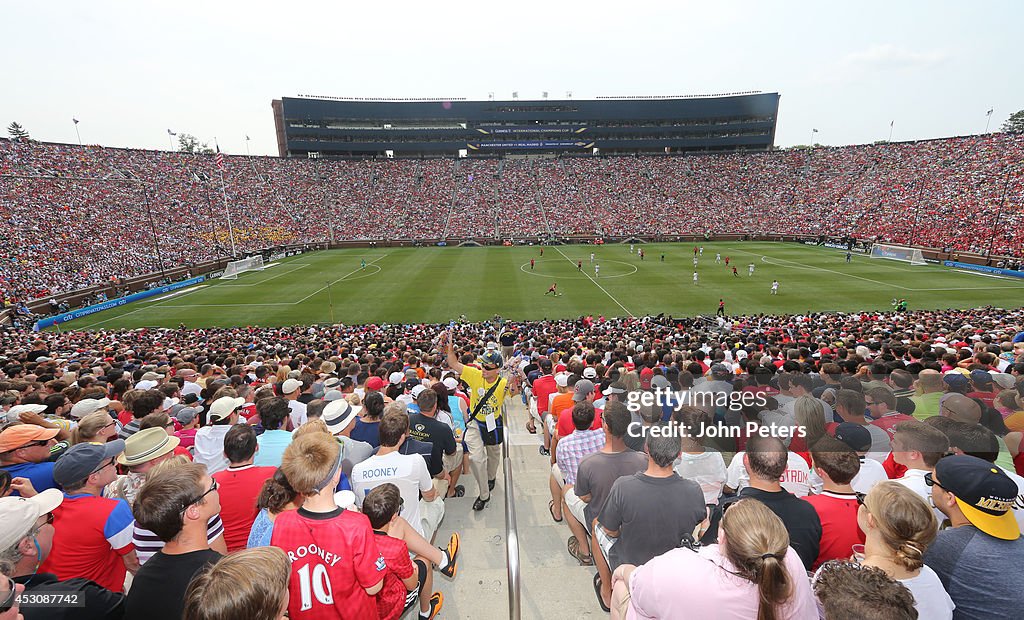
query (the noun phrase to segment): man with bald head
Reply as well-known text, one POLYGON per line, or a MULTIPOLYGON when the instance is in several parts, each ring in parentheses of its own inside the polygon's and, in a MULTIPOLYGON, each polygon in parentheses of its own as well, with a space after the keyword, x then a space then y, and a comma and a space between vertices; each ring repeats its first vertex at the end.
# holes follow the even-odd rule
POLYGON ((910 399, 915 403, 914 417, 922 421, 928 418, 939 414, 939 403, 944 391, 942 376, 938 371, 927 369, 921 371, 915 383, 915 395, 910 399))
POLYGON ((962 422, 970 424, 977 424, 981 422, 982 410, 977 401, 964 395, 956 393, 951 393, 946 395, 941 399, 940 406, 940 415, 962 422))

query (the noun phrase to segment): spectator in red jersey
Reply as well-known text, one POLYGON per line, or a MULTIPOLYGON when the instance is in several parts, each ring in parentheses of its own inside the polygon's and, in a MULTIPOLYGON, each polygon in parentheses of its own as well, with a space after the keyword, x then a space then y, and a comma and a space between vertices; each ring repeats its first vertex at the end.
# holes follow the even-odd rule
POLYGON ((304 500, 299 510, 280 513, 274 523, 271 544, 284 550, 292 561, 289 582, 289 615, 313 620, 343 617, 372 618, 377 614, 375 596, 381 591, 387 571, 386 561, 379 551, 368 519, 364 514, 339 508, 335 502, 334 493, 341 476, 341 447, 330 435, 323 433, 309 433, 294 440, 284 452, 281 468, 291 486, 304 500), (331 584, 330 592, 312 585, 325 581, 331 584), (312 581, 315 574, 320 581, 312 581))
POLYGON ((257 438, 255 430, 252 426, 239 424, 230 428, 224 439, 224 452, 230 464, 228 468, 213 475, 219 486, 219 493, 222 500, 220 513, 224 528, 224 536, 229 554, 245 548, 254 521, 258 512, 256 502, 265 481, 273 477, 276 467, 255 467, 253 462, 257 449, 257 438))
POLYGON ((865 404, 871 424, 885 430, 892 437, 895 432, 894 428, 899 422, 914 421, 913 417, 896 411, 897 398, 892 391, 884 387, 874 387, 866 391, 864 395, 865 404))
POLYGON ((376 541, 388 567, 383 586, 376 596, 378 616, 381 620, 397 620, 415 601, 419 600, 419 619, 432 620, 443 606, 443 595, 439 592, 432 592, 433 579, 429 559, 416 555, 410 563, 408 546, 403 539, 388 535, 391 527, 399 517, 403 501, 399 488, 389 482, 373 488, 363 500, 362 511, 368 518, 376 536, 376 541))
POLYGON ((61 456, 54 468, 54 478, 65 492, 65 500, 53 513, 55 530, 53 546, 50 554, 39 568, 41 572, 54 573, 59 580, 79 577, 89 579, 114 592, 123 592, 127 572, 135 573, 139 567, 132 541, 134 518, 127 501, 101 497, 102 491, 116 477, 115 460, 125 450, 124 440, 115 440, 104 444, 83 443, 73 446, 61 456))
POLYGON ((275 547, 261 547, 231 554, 194 578, 186 591, 184 605, 184 620, 224 620, 228 618, 244 618, 248 620, 279 620, 287 615, 289 600, 288 584, 289 580, 289 559, 283 551, 275 547))
POLYGON ((835 559, 845 559, 851 557, 851 545, 864 543, 864 535, 857 526, 857 516, 858 504, 857 497, 850 483, 860 470, 860 464, 857 454, 844 443, 831 437, 822 437, 810 448, 814 470, 823 482, 821 494, 810 495, 802 498, 814 507, 821 523, 821 535, 818 556, 811 568, 815 570, 824 562, 835 559))
POLYGON ((221 509, 218 485, 206 472, 204 465, 189 463, 173 467, 165 467, 153 473, 138 494, 134 508, 140 526, 153 532, 166 544, 145 563, 135 576, 127 599, 126 614, 129 618, 150 618, 154 620, 176 620, 182 617, 185 592, 192 578, 206 566, 217 562, 223 556, 210 548, 207 536, 207 524, 221 509))

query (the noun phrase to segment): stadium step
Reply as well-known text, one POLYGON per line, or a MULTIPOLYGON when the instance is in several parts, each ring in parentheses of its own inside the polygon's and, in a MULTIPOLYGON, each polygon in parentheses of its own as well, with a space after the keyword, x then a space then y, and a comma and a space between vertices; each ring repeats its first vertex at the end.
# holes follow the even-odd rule
MULTIPOLYGON (((582 567, 566 552, 566 542, 571 533, 566 525, 553 522, 548 511, 550 496, 548 488, 549 460, 538 453, 542 436, 528 434, 524 427, 528 414, 519 399, 509 401, 507 426, 514 485, 514 500, 517 513, 521 566, 521 615, 522 619, 569 620, 608 617, 600 610, 593 592, 594 567, 582 567)), ((460 532, 461 542, 458 576, 453 580, 446 580, 435 571, 434 590, 444 592, 444 605, 439 618, 508 618, 508 609, 503 474, 500 467, 491 500, 485 509, 479 512, 471 511, 477 488, 472 476, 465 473, 458 483, 466 486, 466 497, 446 500, 446 512, 435 540, 440 546, 455 531, 460 532)), ((415 620, 415 612, 405 616, 415 620)))

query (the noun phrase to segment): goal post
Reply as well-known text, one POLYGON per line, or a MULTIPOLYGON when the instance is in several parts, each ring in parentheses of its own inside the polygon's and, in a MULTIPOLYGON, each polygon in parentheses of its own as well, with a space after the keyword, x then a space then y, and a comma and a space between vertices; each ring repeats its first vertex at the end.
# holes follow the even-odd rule
POLYGON ((871 247, 870 257, 907 262, 913 265, 925 265, 926 262, 920 249, 894 245, 876 243, 871 247))
POLYGON ((237 279, 239 274, 250 271, 260 271, 264 269, 263 255, 257 255, 248 258, 232 261, 227 264, 223 273, 220 278, 223 279, 237 279))

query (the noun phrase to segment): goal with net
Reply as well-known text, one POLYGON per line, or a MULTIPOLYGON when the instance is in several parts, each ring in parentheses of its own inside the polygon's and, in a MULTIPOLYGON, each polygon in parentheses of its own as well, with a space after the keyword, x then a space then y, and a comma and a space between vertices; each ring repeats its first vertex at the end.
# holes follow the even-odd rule
POLYGON ((223 279, 237 279, 239 274, 250 271, 260 271, 264 269, 264 263, 262 255, 255 256, 229 262, 226 266, 224 272, 220 277, 223 279))
POLYGON ((876 243, 872 247, 870 254, 870 258, 879 258, 907 262, 913 265, 925 265, 926 263, 920 249, 910 248, 908 247, 876 243))

